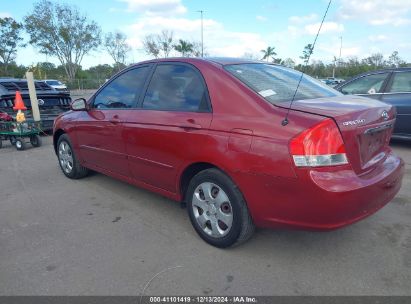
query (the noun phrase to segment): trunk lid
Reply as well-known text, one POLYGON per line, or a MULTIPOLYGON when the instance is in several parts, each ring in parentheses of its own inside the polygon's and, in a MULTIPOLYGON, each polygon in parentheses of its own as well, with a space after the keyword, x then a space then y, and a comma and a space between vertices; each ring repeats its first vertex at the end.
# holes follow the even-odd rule
POLYGON ((348 159, 354 170, 358 174, 363 174, 373 169, 378 163, 384 159, 387 152, 395 120, 395 108, 392 106, 373 99, 356 96, 343 96, 338 97, 300 100, 294 101, 291 109, 320 115, 334 119, 341 133, 345 146, 348 159))

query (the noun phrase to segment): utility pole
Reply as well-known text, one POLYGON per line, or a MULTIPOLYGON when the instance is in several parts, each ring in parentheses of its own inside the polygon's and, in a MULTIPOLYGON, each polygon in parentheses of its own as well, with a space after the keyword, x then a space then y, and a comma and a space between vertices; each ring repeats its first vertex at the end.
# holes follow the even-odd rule
POLYGON ((339 58, 339 67, 341 64, 341 60, 342 46, 342 36, 338 37, 340 38, 340 43, 339 58))
POLYGON ((204 11, 202 10, 198 10, 197 13, 198 11, 201 15, 201 57, 204 57, 204 48, 203 31, 203 15, 204 11))

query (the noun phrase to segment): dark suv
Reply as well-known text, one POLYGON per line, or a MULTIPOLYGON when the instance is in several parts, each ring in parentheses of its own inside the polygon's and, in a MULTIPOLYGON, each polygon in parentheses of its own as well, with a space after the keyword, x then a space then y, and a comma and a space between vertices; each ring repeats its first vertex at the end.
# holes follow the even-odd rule
MULTIPOLYGON (((41 81, 35 81, 35 85, 42 123, 42 129, 45 131, 52 130, 54 119, 63 112, 69 110, 71 101, 70 93, 64 92, 60 92, 45 83, 41 81)), ((27 80, 23 79, 5 78, 0 78, 0 110, 9 114, 14 114, 13 108, 16 91, 20 91, 24 102, 27 108, 26 117, 29 121, 32 118, 31 105, 28 88, 27 80)))

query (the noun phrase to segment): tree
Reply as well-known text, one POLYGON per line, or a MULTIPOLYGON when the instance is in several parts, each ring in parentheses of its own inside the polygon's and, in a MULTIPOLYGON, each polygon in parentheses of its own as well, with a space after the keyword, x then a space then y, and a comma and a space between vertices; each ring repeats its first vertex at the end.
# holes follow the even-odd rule
POLYGON ((281 64, 285 66, 290 68, 294 68, 295 66, 295 62, 294 60, 290 58, 285 58, 287 59, 283 60, 281 64))
POLYGON ((7 74, 7 70, 10 63, 15 59, 17 52, 18 47, 22 47, 25 45, 22 43, 23 39, 21 36, 23 27, 23 24, 16 22, 13 18, 7 17, 5 18, 0 18, 0 57, 2 61, 3 69, 5 74, 7 74))
POLYGON ((96 50, 101 43, 101 29, 94 21, 90 21, 73 6, 66 4, 55 3, 47 0, 42 0, 34 5, 34 11, 25 17, 25 27, 30 37, 30 43, 39 49, 40 52, 48 55, 57 57, 64 68, 68 78, 71 80, 75 78, 76 73, 85 55, 94 50, 96 50))
POLYGON ((169 57, 170 52, 173 48, 173 31, 163 30, 160 34, 150 35, 145 36, 143 40, 143 48, 148 55, 152 55, 156 58, 160 57, 160 55, 165 58, 169 57))
POLYGON ((193 42, 193 48, 192 55, 195 57, 208 57, 209 55, 205 46, 202 47, 202 46, 201 42, 193 42))
POLYGON ((170 57, 169 56, 169 54, 173 48, 173 33, 172 31, 164 30, 160 33, 162 34, 157 35, 157 42, 159 46, 159 49, 163 52, 164 58, 170 57))
POLYGON ((127 53, 132 49, 127 42, 127 36, 119 31, 114 33, 110 32, 105 35, 104 45, 106 49, 109 54, 113 59, 116 67, 120 70, 125 64, 127 53))
POLYGON ((375 53, 368 57, 364 59, 363 58, 363 63, 374 67, 377 68, 383 67, 386 63, 384 59, 384 58, 383 54, 379 53, 375 53))
POLYGON ((304 47, 303 54, 303 55, 299 57, 302 59, 303 59, 305 64, 307 64, 310 57, 313 51, 313 47, 312 44, 308 44, 304 47))
POLYGON ((263 50, 260 51, 263 53, 263 56, 261 60, 267 60, 267 62, 269 61, 270 57, 274 60, 273 56, 275 56, 278 54, 275 51, 275 47, 272 47, 268 46, 267 49, 263 50))
POLYGON ((173 46, 176 51, 180 53, 181 53, 182 57, 189 57, 194 51, 193 47, 194 47, 193 43, 188 42, 190 41, 184 41, 186 40, 179 39, 179 43, 173 46))
POLYGON ((394 51, 389 57, 388 59, 388 63, 390 66, 391 67, 398 67, 404 64, 405 62, 405 61, 401 59, 398 55, 398 51, 394 51))
POLYGON ((157 44, 155 37, 156 36, 152 34, 150 35, 146 35, 143 40, 143 48, 148 55, 151 55, 158 59, 160 52, 159 46, 157 44))
POLYGON ((111 78, 115 72, 112 66, 111 66, 107 64, 99 64, 101 65, 94 66, 89 68, 86 72, 89 76, 89 78, 94 79, 101 80, 105 80, 111 78))
POLYGON ((259 60, 260 56, 259 58, 259 55, 251 52, 246 52, 240 57, 243 58, 253 60, 259 60))

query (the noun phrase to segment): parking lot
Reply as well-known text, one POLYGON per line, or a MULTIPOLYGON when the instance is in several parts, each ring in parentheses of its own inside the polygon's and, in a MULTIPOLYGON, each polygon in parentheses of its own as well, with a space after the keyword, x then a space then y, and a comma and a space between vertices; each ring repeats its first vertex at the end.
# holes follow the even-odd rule
POLYGON ((157 195, 96 173, 82 180, 69 180, 60 172, 51 143, 51 137, 43 137, 44 143, 42 147, 19 152, 7 142, 0 151, 0 295, 270 295, 411 295, 411 143, 394 142, 392 147, 406 161, 406 173, 401 191, 393 201, 373 216, 346 228, 331 232, 321 232, 258 230, 250 241, 239 247, 223 250, 209 246, 196 235, 185 211, 176 203, 157 195))

